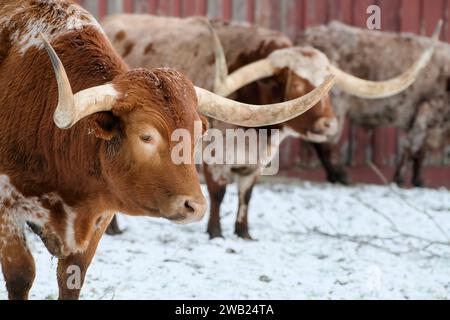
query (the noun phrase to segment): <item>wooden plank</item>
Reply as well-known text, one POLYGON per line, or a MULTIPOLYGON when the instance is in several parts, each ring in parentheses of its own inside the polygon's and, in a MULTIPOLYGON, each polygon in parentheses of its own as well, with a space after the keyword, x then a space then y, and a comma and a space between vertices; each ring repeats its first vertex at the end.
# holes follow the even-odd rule
POLYGON ((181 17, 183 14, 182 10, 183 8, 182 1, 184 0, 172 0, 172 10, 171 15, 172 15, 176 17, 181 17))
MULTIPOLYGON (((367 132, 364 128, 359 127, 357 123, 351 123, 351 132, 349 144, 350 151, 349 149, 351 159, 349 160, 352 166, 366 165, 367 160, 371 160, 372 150, 372 144, 371 146, 372 139, 371 134, 367 132)), ((353 2, 353 14, 352 12, 353 25, 362 28, 367 28, 367 17, 368 19, 367 8, 374 3, 372 0, 358 0, 353 2)))
POLYGON ((442 165, 445 166, 450 166, 450 145, 448 146, 446 146, 443 151, 443 161, 442 165))
POLYGON ((233 17, 233 12, 232 1, 234 0, 222 0, 222 5, 223 9, 222 10, 223 16, 222 16, 224 20, 231 20, 233 17))
POLYGON ((159 0, 134 0, 134 12, 137 13, 145 13, 156 14, 157 9, 159 0))
POLYGON ((108 10, 108 5, 107 0, 98 0, 98 20, 102 20, 107 14, 108 10))
POLYGON ((232 5, 233 16, 233 20, 240 21, 247 21, 247 11, 246 13, 247 7, 247 1, 245 0, 233 0, 232 5))
POLYGON ((421 19, 422 12, 421 7, 422 9, 422 0, 402 0, 401 5, 401 15, 400 30, 403 32, 410 32, 420 34, 422 17, 421 19))
MULTIPOLYGON (((444 14, 446 6, 446 0, 433 0, 432 5, 428 1, 424 4, 423 9, 423 23, 424 27, 423 34, 428 36, 432 34, 438 21, 444 18, 444 14)), ((441 39, 444 40, 443 34, 441 32, 441 39)))
POLYGON ((207 13, 207 0, 195 0, 197 1, 196 6, 196 14, 199 15, 205 16, 207 13))
MULTIPOLYGON (((448 11, 448 5, 447 1, 443 0, 434 0, 432 6, 427 3, 423 7, 423 34, 428 36, 432 34, 436 24, 439 19, 443 19, 447 17, 448 11)), ((444 162, 442 150, 432 150, 427 153, 426 165, 440 165, 444 162)), ((446 40, 448 35, 441 33, 441 40, 446 40)))
POLYGON ((372 143, 373 156, 371 160, 377 165, 382 166, 394 166, 398 158, 398 129, 391 127, 379 127, 374 130, 374 135, 372 143))
POLYGON ((349 119, 347 118, 344 122, 344 126, 337 149, 338 149, 339 162, 346 165, 346 166, 350 166, 352 161, 351 136, 352 132, 351 131, 351 124, 349 119))
MULTIPOLYGON (((398 130, 393 127, 379 127, 374 130, 372 142, 372 161, 379 166, 385 166, 387 165, 394 166, 396 162, 398 150, 398 130)), ((382 31, 399 32, 401 28, 401 15, 402 1, 398 0, 378 0, 377 4, 381 9, 381 14, 382 22, 381 27, 382 31)))
POLYGON ((280 14, 279 12, 280 20, 280 31, 286 34, 287 26, 287 7, 288 3, 293 2, 290 0, 281 0, 280 3, 280 14))
POLYGON ((109 15, 118 13, 122 13, 124 4, 123 5, 123 0, 107 0, 107 14, 109 15))
POLYGON ((327 21, 328 22, 336 20, 339 20, 340 18, 339 13, 340 15, 340 1, 338 0, 328 0, 327 3, 328 18, 327 21))
POLYGON ((281 9, 281 4, 279 0, 271 0, 270 3, 270 14, 271 12, 270 19, 270 28, 274 30, 281 30, 281 15, 280 17, 281 9))
POLYGON ((194 0, 182 0, 182 16, 186 17, 187 16, 191 16, 196 15, 196 1, 194 0))
POLYGON ((283 15, 283 19, 285 22, 284 33, 288 35, 291 39, 291 40, 295 41, 300 32, 302 25, 302 1, 296 0, 287 0, 285 4, 285 14, 283 15))
POLYGON ((318 0, 314 2, 316 2, 315 15, 314 24, 324 24, 328 23, 329 19, 328 4, 328 0, 318 0))
POLYGON ((353 24, 356 26, 363 28, 367 28, 367 20, 368 18, 367 9, 369 6, 374 4, 374 0, 356 0, 355 2, 354 0, 353 15, 353 24))
POLYGON ((305 3, 305 25, 306 27, 311 26, 322 24, 326 24, 329 20, 328 5, 328 0, 306 0, 305 3))
POLYGON ((304 26, 306 28, 315 25, 316 11, 316 1, 312 0, 306 0, 304 6, 304 19, 305 17, 304 26))
POLYGON ((280 168, 294 168, 299 162, 300 157, 301 159, 300 152, 300 140, 293 138, 289 138, 284 141, 280 147, 279 153, 280 159, 280 168))
POLYGON ((400 31, 401 27, 401 16, 402 0, 377 0, 377 4, 381 9, 381 14, 382 26, 381 24, 382 31, 389 31, 396 32, 400 31))
POLYGON ((148 12, 151 14, 157 14, 159 5, 159 0, 148 0, 148 12))
POLYGON ((271 15, 270 10, 271 4, 271 0, 258 0, 256 3, 255 23, 260 26, 267 28, 270 28, 271 24, 271 15))
POLYGON ((123 8, 124 12, 129 13, 135 12, 134 11, 134 1, 132 0, 123 0, 123 8))
POLYGON ((339 2, 339 20, 344 23, 348 24, 353 25, 354 21, 354 17, 353 12, 354 2, 359 0, 338 0, 339 2))
POLYGON ((208 17, 212 19, 216 19, 222 16, 221 3, 217 0, 208 0, 207 5, 207 13, 208 17))
POLYGON ((351 166, 362 166, 366 165, 368 160, 372 160, 372 133, 361 127, 355 123, 351 123, 351 133, 350 138, 351 166))
POLYGON ((100 4, 96 1, 84 1, 82 4, 83 7, 88 11, 95 17, 98 18, 98 4, 100 4))
POLYGON ((158 15, 171 16, 173 11, 172 12, 173 1, 171 0, 162 0, 164 1, 159 1, 158 6, 157 13, 158 15))
POLYGON ((246 20, 251 23, 254 23, 255 21, 255 0, 247 0, 246 11, 246 20))
POLYGON ((320 162, 318 158, 314 149, 310 143, 297 139, 295 140, 292 140, 292 144, 291 147, 293 151, 298 150, 295 154, 297 156, 292 156, 291 158, 292 165, 299 165, 303 168, 316 168, 320 167, 320 162), (293 144, 295 141, 297 144, 293 144))
POLYGON ((446 0, 445 4, 444 15, 444 29, 443 33, 444 41, 449 42, 450 42, 450 0, 446 0))
MULTIPOLYGON (((432 188, 450 188, 450 179, 447 178, 450 176, 450 167, 432 167, 434 166, 424 168, 424 173, 426 186, 432 188)), ((283 170, 283 168, 278 176, 287 177, 293 179, 297 178, 303 180, 307 180, 319 182, 324 182, 326 178, 324 172, 321 168, 315 169, 308 168, 306 169, 296 167, 298 168, 283 170)), ((363 183, 383 185, 378 176, 374 173, 372 169, 366 166, 358 166, 360 167, 348 168, 346 170, 353 183, 363 183)), ((395 169, 391 167, 380 167, 381 172, 387 179, 391 181, 395 169)), ((411 180, 411 175, 409 172, 407 176, 407 187, 410 187, 409 181, 411 180)))

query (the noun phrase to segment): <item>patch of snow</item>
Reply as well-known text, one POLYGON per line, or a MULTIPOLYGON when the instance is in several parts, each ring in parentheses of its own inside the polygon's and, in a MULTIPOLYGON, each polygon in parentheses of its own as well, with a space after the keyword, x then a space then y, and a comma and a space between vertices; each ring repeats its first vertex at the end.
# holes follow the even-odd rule
MULTIPOLYGON (((379 299, 450 299, 450 248, 446 235, 450 235, 450 192, 446 190, 404 190, 373 186, 343 187, 305 183, 301 184, 262 184, 256 187, 250 206, 250 232, 258 241, 246 242, 233 235, 237 206, 237 190, 230 186, 222 207, 222 223, 225 239, 209 240, 205 233, 207 218, 202 223, 186 226, 177 226, 163 220, 119 216, 119 222, 126 233, 117 237, 104 236, 88 273, 82 293, 81 299, 379 299), (436 241, 432 245, 423 239, 436 241)), ((52 259, 36 236, 29 235, 28 241, 36 259, 37 277, 29 297, 33 299, 57 299, 56 267, 58 259, 52 259)), ((4 282, 0 276, 0 300, 7 297, 4 282)))

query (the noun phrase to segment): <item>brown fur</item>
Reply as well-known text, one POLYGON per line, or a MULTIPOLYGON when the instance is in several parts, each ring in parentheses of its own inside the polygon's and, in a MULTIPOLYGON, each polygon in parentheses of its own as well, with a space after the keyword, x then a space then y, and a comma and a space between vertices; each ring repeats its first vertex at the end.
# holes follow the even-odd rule
MULTIPOLYGON (((193 133, 194 121, 201 119, 196 110, 197 101, 193 85, 180 73, 167 69, 146 70, 142 69, 130 70, 102 32, 95 25, 87 24, 78 29, 64 30, 65 23, 76 14, 81 21, 92 21, 92 17, 68 1, 21 0, 17 1, 0 1, 0 17, 10 17, 7 22, 0 20, 0 158, 0 175, 8 177, 14 191, 13 196, 5 201, 0 216, 0 256, 10 298, 26 298, 34 276, 34 263, 22 238, 12 227, 21 229, 24 225, 13 225, 11 214, 17 214, 7 207, 20 208, 26 217, 32 214, 23 203, 31 202, 49 213, 48 221, 43 225, 36 226, 25 218, 23 223, 30 222, 51 252, 61 258, 75 256, 82 261, 83 273, 87 269, 101 235, 96 226, 99 221, 109 221, 114 210, 134 215, 163 216, 170 219, 190 218, 178 212, 173 203, 174 197, 186 196, 204 204, 194 164, 174 166, 170 158, 169 136, 176 128, 184 128, 193 133), (82 120, 69 130, 60 130, 54 124, 52 118, 57 102, 57 89, 55 77, 48 55, 43 48, 35 45, 22 52, 23 44, 13 39, 13 30, 26 39, 26 22, 40 19, 38 27, 46 27, 47 36, 55 35, 51 42, 65 67, 74 92, 111 82, 120 95, 111 112, 96 114, 82 120), (145 158, 136 151, 141 143, 140 136, 148 125, 155 127, 163 138, 156 153, 145 158), (75 250, 66 240, 72 218, 75 250), (23 8, 27 14, 10 16, 18 8, 23 8)), ((60 298, 71 296, 67 288, 60 286, 60 298)))

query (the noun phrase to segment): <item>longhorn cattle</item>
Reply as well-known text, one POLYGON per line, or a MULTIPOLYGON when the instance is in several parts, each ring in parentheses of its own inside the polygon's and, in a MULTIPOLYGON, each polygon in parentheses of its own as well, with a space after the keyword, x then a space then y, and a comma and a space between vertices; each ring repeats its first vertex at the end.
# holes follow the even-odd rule
POLYGON ((195 86, 182 74, 170 69, 130 69, 115 51, 101 28, 93 17, 71 1, 55 0, 2 0, 0 6, 0 261, 10 299, 26 299, 35 277, 34 261, 26 243, 24 230, 26 223, 40 237, 51 254, 59 258, 58 267, 59 298, 64 299, 77 299, 82 286, 68 287, 68 277, 76 270, 79 277, 77 283, 83 284, 86 271, 95 253, 98 242, 112 217, 112 212, 119 211, 129 214, 165 218, 177 223, 193 222, 202 218, 207 206, 200 187, 194 163, 174 164, 171 153, 173 148, 172 133, 179 129, 189 132, 193 139, 195 123, 202 122, 205 130, 208 122, 201 114, 240 125, 274 124, 299 115, 313 106, 326 94, 333 84, 332 76, 308 97, 286 103, 264 106, 245 105, 215 95, 195 86), (223 111, 224 106, 233 112, 228 115, 223 111))
MULTIPOLYGON (((216 36, 212 36, 205 24, 205 19, 196 17, 184 19, 152 16, 148 15, 117 15, 107 18, 103 23, 103 27, 117 50, 131 66, 152 67, 156 65, 165 65, 179 69, 189 76, 195 84, 210 89, 225 96, 238 92, 232 97, 238 101, 250 103, 273 103, 302 96, 315 88, 328 72, 336 73, 337 83, 346 91, 356 95, 371 99, 394 95, 408 87, 427 63, 433 50, 431 45, 414 65, 398 78, 378 83, 355 78, 332 66, 322 53, 309 47, 295 48, 287 37, 280 33, 243 23, 232 23, 217 21, 209 21, 216 36), (233 72, 228 76, 228 69, 233 72)), ((248 228, 248 207, 253 187, 262 170, 263 165, 210 165, 204 164, 204 172, 210 196, 211 204, 208 231, 211 238, 222 236, 220 221, 220 206, 225 194, 227 185, 237 179, 238 186, 239 205, 235 231, 238 236, 245 239, 251 239, 248 228)), ((298 117, 272 128, 280 129, 282 139, 292 136, 315 142, 324 142, 337 133, 337 120, 332 111, 330 100, 326 97, 302 117, 298 117)), ((212 119, 210 127, 219 128, 224 131, 231 126, 212 119)), ((118 230, 117 224, 113 224, 112 232, 118 230)))
MULTIPOLYGON (((349 95, 339 90, 334 90, 332 95, 333 107, 341 120, 348 115, 353 122, 370 129, 386 125, 395 126, 407 133, 403 152, 394 177, 395 183, 403 184, 407 163, 412 159, 413 165, 412 185, 419 187, 423 186, 424 182, 421 171, 427 150, 440 147, 450 142, 450 46, 445 43, 439 43, 429 65, 415 83, 407 90, 396 96, 376 101, 369 101, 349 95)), ((402 70, 418 56, 422 50, 431 44, 431 39, 407 33, 402 34, 364 30, 348 26, 338 22, 333 22, 326 26, 313 27, 306 30, 296 42, 300 45, 311 45, 324 52, 332 61, 343 69, 359 76, 374 80, 386 79, 402 70)), ((342 177, 340 169, 332 165, 330 159, 332 145, 324 144, 316 148, 329 176, 342 177)))

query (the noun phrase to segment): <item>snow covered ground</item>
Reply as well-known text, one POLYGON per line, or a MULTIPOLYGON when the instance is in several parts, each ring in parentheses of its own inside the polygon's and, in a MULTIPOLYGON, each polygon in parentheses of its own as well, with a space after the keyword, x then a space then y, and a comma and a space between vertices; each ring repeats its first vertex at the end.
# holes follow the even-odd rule
MULTIPOLYGON (((161 220, 120 216, 120 225, 126 228, 124 235, 113 238, 105 235, 90 269, 82 293, 82 299, 346 299, 450 299, 450 192, 446 190, 404 190, 372 186, 344 187, 306 184, 263 184, 258 186, 252 199, 250 217, 251 233, 259 241, 247 242, 238 239, 232 234, 237 205, 236 188, 229 188, 222 212, 225 239, 210 241, 205 233, 206 220, 196 225, 180 226, 161 220)), ((37 278, 31 293, 31 299, 53 299, 57 298, 56 274, 57 260, 50 257, 36 237, 31 235, 28 239, 37 261, 37 278)), ((0 279, 0 299, 6 298, 3 279, 0 279)))

